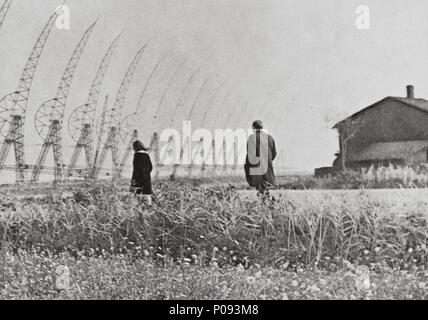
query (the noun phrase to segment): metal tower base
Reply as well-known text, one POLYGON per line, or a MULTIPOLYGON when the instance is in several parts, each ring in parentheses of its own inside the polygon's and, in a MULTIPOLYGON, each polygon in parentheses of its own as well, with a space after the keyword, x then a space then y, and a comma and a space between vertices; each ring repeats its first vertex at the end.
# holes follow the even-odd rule
POLYGON ((63 166, 62 155, 60 121, 54 120, 51 124, 48 134, 43 144, 42 149, 33 172, 31 182, 35 183, 39 181, 39 177, 42 170, 43 170, 47 155, 51 145, 53 149, 54 165, 54 181, 58 182, 62 181, 62 174, 63 166))
POLYGON ((17 183, 22 183, 25 179, 24 171, 25 167, 24 158, 24 142, 23 125, 23 121, 21 116, 14 116, 10 127, 2 147, 0 151, 0 171, 3 169, 7 156, 10 150, 11 145, 15 146, 14 147, 15 154, 16 174, 16 179, 17 183))
POLYGON ((85 152, 87 169, 89 174, 93 165, 92 161, 92 129, 90 124, 86 124, 83 128, 74 150, 70 164, 67 171, 67 177, 71 177, 76 166, 80 155, 82 150, 86 151, 85 152))
POLYGON ((91 175, 93 179, 98 179, 99 174, 104 162, 107 155, 108 150, 111 150, 112 156, 113 173, 113 177, 116 177, 118 168, 118 131, 116 127, 112 127, 108 135, 97 164, 94 167, 92 175, 91 175))

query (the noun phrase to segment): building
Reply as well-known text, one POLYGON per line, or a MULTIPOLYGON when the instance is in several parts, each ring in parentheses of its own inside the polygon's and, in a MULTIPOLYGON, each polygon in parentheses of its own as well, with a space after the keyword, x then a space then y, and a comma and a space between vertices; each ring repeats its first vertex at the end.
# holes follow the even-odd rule
POLYGON ((340 150, 333 165, 334 169, 367 167, 374 165, 417 165, 428 162, 428 100, 415 98, 413 86, 408 85, 406 97, 388 97, 367 107, 335 125, 334 129, 338 129, 340 150))

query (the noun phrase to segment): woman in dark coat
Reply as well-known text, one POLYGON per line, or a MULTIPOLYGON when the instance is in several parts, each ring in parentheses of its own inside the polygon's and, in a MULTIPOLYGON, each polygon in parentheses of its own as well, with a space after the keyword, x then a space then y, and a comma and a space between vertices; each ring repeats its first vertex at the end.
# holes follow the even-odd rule
POLYGON ((276 159, 277 153, 274 139, 269 135, 263 132, 263 124, 260 120, 253 123, 253 129, 255 133, 249 137, 247 148, 247 153, 248 151, 245 167, 245 172, 247 181, 250 186, 256 188, 261 195, 268 194, 268 187, 273 186, 276 184, 273 162, 276 159), (251 174, 251 169, 261 168, 261 163, 265 164, 264 172, 257 174, 251 174), (259 159, 258 163, 252 163, 249 159, 259 159))
POLYGON ((153 169, 152 163, 149 155, 148 150, 141 141, 138 140, 133 143, 133 148, 135 153, 133 163, 133 172, 131 186, 131 192, 132 192, 138 195, 145 195, 150 205, 151 203, 151 196, 153 193, 151 181, 151 173, 153 169))

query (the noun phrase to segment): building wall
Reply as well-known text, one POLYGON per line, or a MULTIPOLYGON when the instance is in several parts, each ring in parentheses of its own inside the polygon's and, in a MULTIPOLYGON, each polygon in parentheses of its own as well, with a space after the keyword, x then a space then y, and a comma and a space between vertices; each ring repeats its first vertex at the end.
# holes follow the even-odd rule
POLYGON ((411 156, 407 159, 406 160, 406 164, 410 165, 423 163, 427 163, 427 150, 422 150, 417 153, 411 156))
POLYGON ((352 136, 347 143, 347 159, 352 153, 357 152, 363 147, 376 142, 404 141, 415 140, 428 140, 428 113, 419 110, 397 101, 390 99, 382 100, 376 107, 362 113, 355 118, 350 125, 352 136))

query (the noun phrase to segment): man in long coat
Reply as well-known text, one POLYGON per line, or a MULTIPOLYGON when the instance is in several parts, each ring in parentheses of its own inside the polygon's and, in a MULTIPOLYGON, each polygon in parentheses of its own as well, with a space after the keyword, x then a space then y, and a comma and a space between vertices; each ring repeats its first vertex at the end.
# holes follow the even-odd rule
POLYGON ((247 155, 245 167, 245 172, 247 181, 250 186, 256 188, 260 194, 264 194, 268 191, 268 187, 276 184, 275 174, 274 173, 273 162, 277 155, 277 153, 274 139, 269 135, 263 131, 263 124, 260 120, 253 123, 253 129, 255 133, 249 137, 247 145, 247 155))

